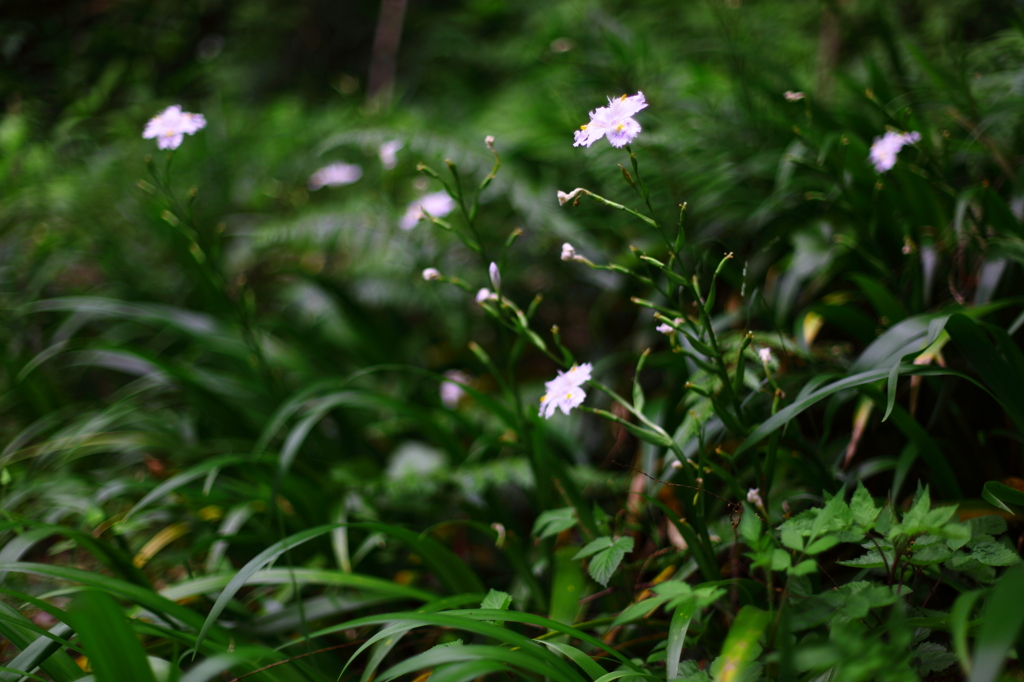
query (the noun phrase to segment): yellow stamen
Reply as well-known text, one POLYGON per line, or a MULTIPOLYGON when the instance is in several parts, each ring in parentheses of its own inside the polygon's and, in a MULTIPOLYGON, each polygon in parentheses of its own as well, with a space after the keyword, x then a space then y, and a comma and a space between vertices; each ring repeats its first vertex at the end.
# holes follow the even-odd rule
POLYGON ((586 130, 588 126, 585 124, 586 125, 581 125, 580 128, 582 130, 586 130))
POLYGON ((616 130, 618 131, 622 131, 624 127, 624 124, 621 124, 621 123, 616 126, 616 130))
POLYGON ((620 99, 622 100, 620 101, 624 101, 626 100, 628 96, 627 94, 623 94, 620 99))

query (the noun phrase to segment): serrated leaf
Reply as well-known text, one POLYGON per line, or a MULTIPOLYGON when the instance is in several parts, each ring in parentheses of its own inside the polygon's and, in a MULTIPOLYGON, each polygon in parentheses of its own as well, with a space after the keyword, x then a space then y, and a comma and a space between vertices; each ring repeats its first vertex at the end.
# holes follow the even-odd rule
POLYGON ((492 588, 484 598, 481 603, 480 609, 491 609, 508 610, 512 601, 512 597, 507 593, 492 588))
POLYGON ((917 670, 920 675, 926 675, 932 672, 938 672, 946 669, 951 665, 955 663, 957 659, 956 654, 950 651, 942 645, 934 642, 924 642, 914 650, 915 658, 917 662, 917 670))
POLYGON ((634 543, 632 537, 622 537, 615 540, 611 546, 594 555, 589 564, 588 571, 592 578, 603 586, 607 586, 608 582, 626 554, 633 551, 634 543))
POLYGON ((541 539, 557 534, 574 526, 577 521, 573 507, 566 507, 546 511, 541 513, 537 518, 532 529, 532 534, 541 539))
POLYGON ((776 571, 783 571, 788 569, 792 566, 791 557, 789 553, 782 549, 777 548, 773 551, 771 565, 771 570, 776 571))
POLYGON ((801 576, 810 574, 816 571, 816 561, 809 559, 799 563, 790 570, 790 574, 794 576, 801 576))
POLYGON ((739 526, 740 537, 750 546, 754 546, 762 535, 762 523, 760 518, 749 504, 743 504, 743 512, 739 526))
POLYGON ((953 555, 953 550, 944 544, 933 544, 922 548, 911 555, 910 562, 915 565, 922 566, 938 564, 947 560, 953 555))
POLYGON ((1017 552, 1000 542, 988 537, 983 536, 979 541, 972 541, 970 557, 985 565, 992 566, 1007 566, 1020 563, 1021 559, 1017 552))
POLYGON ((807 554, 814 555, 828 550, 835 546, 839 543, 839 539, 834 536, 826 536, 820 538, 809 544, 805 551, 807 554))
POLYGON ((988 515, 972 518, 967 521, 971 534, 971 538, 985 534, 995 536, 1005 533, 1007 529, 1007 523, 1002 517, 995 514, 988 515))
POLYGON ((577 552, 572 558, 575 560, 586 558, 610 547, 614 544, 614 540, 608 536, 601 536, 590 542, 577 552))
POLYGON ((783 525, 781 529, 781 541, 784 546, 797 551, 802 551, 804 547, 804 543, 803 538, 799 532, 795 527, 783 525))
POLYGON ((925 515, 922 525, 927 528, 934 528, 944 526, 955 514, 957 510, 956 504, 933 509, 925 515))
POLYGON ((866 568, 881 568, 885 566, 882 555, 878 550, 870 550, 866 554, 851 560, 836 562, 844 566, 866 568))
POLYGON ((875 504, 870 494, 861 482, 858 482, 857 488, 852 497, 850 504, 851 509, 855 523, 863 527, 870 527, 878 516, 880 509, 875 504))

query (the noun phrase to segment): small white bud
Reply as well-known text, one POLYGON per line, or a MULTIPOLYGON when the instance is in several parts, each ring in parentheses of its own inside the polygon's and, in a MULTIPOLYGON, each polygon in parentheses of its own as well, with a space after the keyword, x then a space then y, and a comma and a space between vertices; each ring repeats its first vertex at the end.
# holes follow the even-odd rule
POLYGON ((787 101, 792 102, 798 101, 804 99, 805 96, 803 92, 793 91, 786 91, 783 96, 787 101))
POLYGON ((489 274, 492 285, 497 291, 501 291, 501 276, 497 265, 495 262, 491 262, 489 266, 489 274))
POLYGON ((747 497, 747 501, 752 504, 759 508, 763 508, 764 504, 762 499, 759 493, 759 488, 752 488, 748 490, 747 497))
POLYGON ((436 268, 427 268, 422 271, 422 276, 425 281, 430 281, 439 280, 441 277, 441 273, 436 268))
POLYGON ((487 135, 484 141, 487 148, 493 151, 494 147, 495 137, 492 135, 487 135))
POLYGON ((671 464, 672 468, 677 470, 682 469, 683 465, 681 461, 677 459, 678 460, 674 460, 671 464))
POLYGON ((576 259, 577 257, 576 251, 572 245, 568 243, 562 244, 561 260, 566 261, 571 261, 576 259))
POLYGON ((759 359, 766 364, 772 361, 772 356, 770 348, 765 347, 758 350, 759 359))
POLYGON ((663 334, 670 335, 675 332, 674 328, 666 323, 662 323, 656 327, 656 331, 657 331, 663 334))
POLYGON ((475 299, 477 303, 481 304, 490 299, 492 295, 492 293, 489 289, 485 288, 481 288, 476 295, 475 299))

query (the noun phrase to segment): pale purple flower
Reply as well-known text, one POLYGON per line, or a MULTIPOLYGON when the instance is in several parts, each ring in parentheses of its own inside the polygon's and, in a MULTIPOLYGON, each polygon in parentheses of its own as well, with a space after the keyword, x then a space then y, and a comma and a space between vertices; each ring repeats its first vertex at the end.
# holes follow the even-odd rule
POLYGON ((470 376, 459 370, 450 370, 445 373, 446 380, 441 383, 439 389, 440 397, 444 406, 449 409, 453 409, 457 407, 461 398, 465 393, 463 385, 468 384, 470 380, 470 376))
POLYGON ((455 201, 444 191, 438 191, 424 196, 417 200, 410 203, 400 223, 400 227, 404 230, 410 230, 415 227, 418 222, 425 217, 424 213, 428 213, 432 216, 443 217, 449 214, 456 206, 455 201))
POLYGON ((918 142, 921 138, 920 133, 916 132, 899 133, 890 131, 881 136, 875 138, 870 149, 869 158, 877 173, 885 173, 895 165, 899 151, 906 145, 918 142))
POLYGON ((430 267, 423 270, 422 272, 422 276, 425 281, 432 281, 441 279, 441 274, 438 269, 430 267))
POLYGON ((308 190, 315 191, 327 186, 341 186, 351 184, 359 180, 363 172, 361 167, 357 164, 335 163, 319 169, 309 177, 307 184, 308 190))
POLYGON ((203 115, 185 112, 182 111, 180 105, 172 105, 150 120, 145 127, 143 134, 144 139, 157 139, 159 149, 175 149, 182 143, 184 134, 193 134, 206 126, 206 121, 203 115))
POLYGON ((559 371, 555 379, 545 383, 546 393, 541 399, 540 415, 549 418, 555 413, 556 409, 561 409, 567 416, 572 409, 579 406, 585 400, 586 394, 581 385, 591 378, 592 367, 590 363, 585 363, 581 365, 575 365, 566 372, 559 371))
POLYGON ((384 142, 378 149, 378 153, 382 166, 386 170, 393 169, 397 164, 397 152, 405 145, 402 140, 397 139, 384 142))
POLYGON ((605 136, 613 147, 621 148, 632 141, 641 131, 640 125, 632 116, 647 106, 643 93, 639 92, 633 96, 624 95, 616 99, 609 98, 608 107, 601 107, 590 112, 591 121, 583 126, 574 134, 574 146, 588 146, 605 136))
POLYGON ((787 101, 792 102, 803 100, 805 97, 804 92, 786 91, 783 96, 787 101))
POLYGON ((498 266, 495 262, 491 262, 489 266, 489 275, 492 285, 497 291, 501 291, 501 278, 498 266))
POLYGON ((498 299, 497 295, 492 292, 487 288, 481 288, 477 293, 475 299, 477 303, 482 304, 487 301, 493 301, 498 299))

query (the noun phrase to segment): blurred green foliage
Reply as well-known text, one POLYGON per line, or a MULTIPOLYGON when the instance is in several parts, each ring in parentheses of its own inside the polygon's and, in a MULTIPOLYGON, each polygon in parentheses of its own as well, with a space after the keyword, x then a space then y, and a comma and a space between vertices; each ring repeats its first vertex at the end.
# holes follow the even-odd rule
POLYGON ((810 680, 995 679, 1021 673, 1020 569, 1024 356, 1019 349, 1024 239, 1022 195, 1024 48, 1019 2, 795 2, 791 0, 416 2, 406 7, 393 96, 367 96, 380 3, 84 0, 4 6, 0 136, 0 479, 4 510, 0 573, 4 679, 126 679, 184 679, 387 679, 434 670, 432 678, 810 680), (492 169, 484 135, 494 135, 502 166, 472 220, 452 213, 453 233, 424 221, 410 231, 398 227, 411 201, 442 188, 452 161, 467 192, 492 169), (573 149, 570 135, 607 96, 645 92, 636 160, 604 144, 573 149), (591 391, 591 414, 535 418, 536 401, 557 366, 560 343, 621 400, 591 391), (673 227, 685 202, 684 240, 674 249, 643 221, 588 200, 559 207, 555 191, 583 187, 642 212, 621 165, 648 184, 652 218, 673 227), (146 120, 173 103, 206 116, 209 125, 170 155, 140 137, 146 120), (882 175, 867 161, 870 144, 887 130, 922 133, 882 175), (491 259, 501 261, 502 293, 524 316, 471 301, 491 259), (362 166, 355 183, 313 190, 309 175, 336 161, 362 166), (467 395, 446 406, 438 392, 446 370, 462 370, 467 395), (637 298, 692 326, 669 340, 637 298), (464 281, 470 293, 419 277, 426 266, 464 281), (604 270, 558 260, 563 241, 574 248, 604 270), (393 168, 379 153, 382 143, 401 141, 393 168), (455 233, 477 233, 483 259, 455 233))

